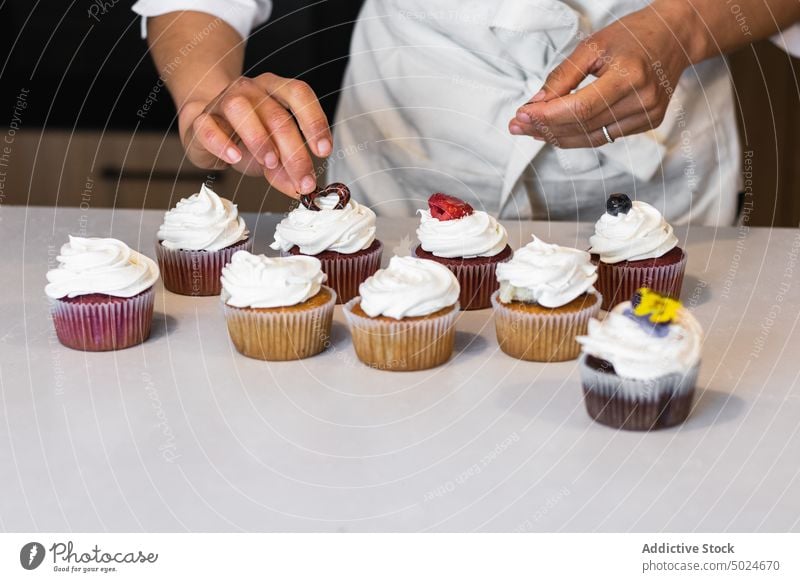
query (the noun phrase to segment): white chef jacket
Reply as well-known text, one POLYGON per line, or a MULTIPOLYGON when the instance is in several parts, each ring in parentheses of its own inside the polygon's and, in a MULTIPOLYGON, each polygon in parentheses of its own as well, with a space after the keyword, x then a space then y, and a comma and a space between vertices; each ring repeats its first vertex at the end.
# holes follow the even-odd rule
MULTIPOLYGON (((673 223, 732 224, 736 211, 736 195, 740 188, 741 156, 731 84, 724 59, 718 57, 689 68, 680 79, 663 123, 653 131, 625 137, 598 148, 560 150, 528 137, 510 135, 507 124, 518 108, 540 89, 548 73, 569 55, 580 40, 623 16, 650 4, 645 0, 366 0, 354 32, 349 63, 334 124, 334 152, 328 162, 329 180, 348 183, 358 198, 384 216, 411 216, 433 192, 442 191, 461 197, 476 207, 504 217, 594 221, 603 211, 607 195, 620 190, 654 205, 673 223)), ((270 15, 270 0, 138 0, 133 9, 144 17, 180 10, 204 11, 222 18, 245 37, 270 15)))

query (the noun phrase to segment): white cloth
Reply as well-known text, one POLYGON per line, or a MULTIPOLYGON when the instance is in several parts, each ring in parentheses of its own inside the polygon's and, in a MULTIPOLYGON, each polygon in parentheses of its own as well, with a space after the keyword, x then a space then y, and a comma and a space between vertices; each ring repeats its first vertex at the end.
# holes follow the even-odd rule
MULTIPOLYGON (((511 136, 507 126, 516 109, 538 91, 548 73, 570 53, 581 39, 619 18, 649 4, 649 0, 473 0, 366 0, 354 34, 350 61, 334 126, 335 150, 328 167, 330 180, 348 183, 357 197, 383 215, 411 215, 436 190, 463 197, 475 207, 506 217, 594 221, 603 211, 606 196, 620 190, 657 207, 671 223, 731 224, 734 219, 740 179, 740 148, 730 81, 722 58, 707 61, 686 71, 676 89, 664 123, 654 131, 627 137, 597 149, 560 150, 526 137, 511 136)), ((140 0, 133 8, 144 17, 182 9, 207 11, 231 23, 242 35, 267 18, 271 2, 260 0, 140 0)))

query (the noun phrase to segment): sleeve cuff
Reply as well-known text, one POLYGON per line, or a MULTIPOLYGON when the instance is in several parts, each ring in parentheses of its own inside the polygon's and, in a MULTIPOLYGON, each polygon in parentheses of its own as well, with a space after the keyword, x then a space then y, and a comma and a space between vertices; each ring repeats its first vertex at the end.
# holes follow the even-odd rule
POLYGON ((252 29, 268 19, 271 11, 271 0, 139 0, 132 7, 133 11, 141 16, 141 34, 143 39, 147 37, 147 17, 152 17, 178 11, 195 11, 207 13, 224 21, 237 31, 244 40, 248 37, 252 29))
POLYGON ((772 42, 794 57, 800 57, 800 24, 796 24, 778 33, 771 38, 772 42))

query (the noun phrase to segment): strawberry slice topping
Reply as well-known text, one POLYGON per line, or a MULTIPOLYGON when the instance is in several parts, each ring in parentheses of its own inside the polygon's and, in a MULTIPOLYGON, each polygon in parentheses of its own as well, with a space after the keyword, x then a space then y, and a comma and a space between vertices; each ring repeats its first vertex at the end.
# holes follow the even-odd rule
POLYGON ((442 193, 435 193, 429 198, 428 203, 430 211, 432 217, 441 221, 445 221, 459 219, 472 214, 474 210, 469 204, 458 198, 442 193))

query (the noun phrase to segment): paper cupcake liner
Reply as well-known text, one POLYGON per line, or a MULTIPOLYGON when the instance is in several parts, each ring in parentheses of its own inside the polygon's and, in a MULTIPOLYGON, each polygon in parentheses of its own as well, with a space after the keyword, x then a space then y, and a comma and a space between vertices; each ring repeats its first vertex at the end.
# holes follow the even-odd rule
POLYGON ((326 284, 335 290, 340 304, 346 303, 359 294, 359 287, 361 283, 376 272, 380 267, 383 245, 379 240, 377 247, 368 253, 355 255, 340 254, 332 257, 317 257, 321 262, 321 269, 327 276, 326 284))
MULTIPOLYGON (((496 266, 511 259, 512 255, 510 254, 506 259, 491 262, 469 263, 469 259, 459 264, 453 264, 445 262, 441 263, 452 271, 459 282, 460 288, 459 302, 463 310, 477 310, 492 307, 491 296, 500 287, 496 277, 496 266)), ((436 260, 435 257, 429 260, 436 260)), ((413 256, 417 256, 415 251, 413 256)))
POLYGON ((223 267, 230 261, 233 254, 240 250, 252 251, 253 245, 252 237, 217 251, 201 251, 170 249, 163 246, 160 241, 156 242, 156 255, 165 289, 177 294, 191 296, 212 296, 221 294, 221 283, 220 279, 223 267))
POLYGON ((577 312, 564 312, 554 311, 547 313, 530 313, 513 310, 499 300, 499 290, 490 296, 493 307, 497 340, 502 351, 515 358, 528 361, 547 362, 558 362, 576 359, 580 355, 581 347, 576 340, 577 336, 586 334, 589 320, 600 312, 602 297, 596 290, 593 294, 595 299, 593 303, 577 312))
POLYGON ((699 363, 684 374, 670 374, 647 380, 620 377, 618 374, 599 371, 587 365, 585 356, 581 358, 580 366, 585 404, 590 417, 601 424, 620 429, 645 431, 671 427, 684 422, 687 418, 690 412, 699 370, 699 363))
POLYGON ((445 363, 451 356, 454 349, 455 335, 455 323, 460 310, 457 304, 451 312, 434 318, 409 321, 394 321, 376 320, 355 314, 352 310, 361 301, 360 297, 355 297, 344 306, 344 313, 351 331, 352 339, 357 356, 364 364, 375 369, 393 371, 410 371, 430 369, 445 363))
POLYGON ((629 263, 613 264, 598 262, 598 279, 595 285, 603 297, 603 310, 609 310, 620 303, 629 300, 640 287, 647 287, 658 293, 679 299, 688 255, 684 252, 680 261, 667 265, 644 267, 631 266, 629 263))
POLYGON ((85 303, 65 301, 56 299, 52 304, 51 313, 58 339, 64 346, 83 351, 107 351, 124 349, 141 343, 149 337, 153 318, 155 291, 153 287, 133 297, 122 300, 116 299, 107 303, 85 303))
POLYGON ((331 293, 331 298, 325 304, 309 309, 302 309, 283 311, 261 311, 254 309, 233 307, 226 304, 223 295, 223 309, 230 337, 237 351, 248 357, 269 361, 283 361, 303 359, 316 355, 329 347, 333 314, 336 301, 336 292, 328 287, 321 287, 331 293))

